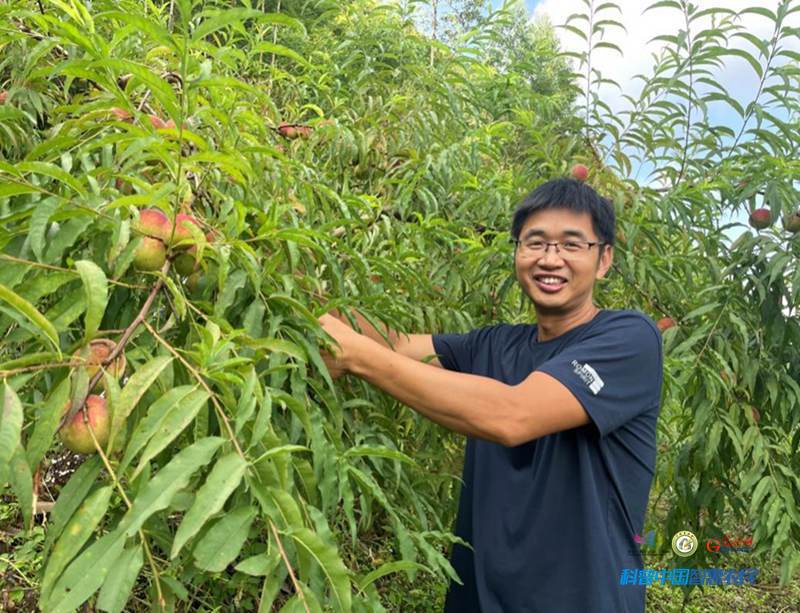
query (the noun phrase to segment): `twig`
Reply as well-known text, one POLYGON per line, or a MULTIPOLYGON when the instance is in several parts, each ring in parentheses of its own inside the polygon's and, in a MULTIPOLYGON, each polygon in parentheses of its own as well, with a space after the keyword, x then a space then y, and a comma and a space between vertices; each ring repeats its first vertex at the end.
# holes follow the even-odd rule
POLYGON ((269 524, 281 556, 285 564, 296 592, 305 609, 306 613, 310 613, 310 610, 305 598, 303 592, 298 583, 291 565, 283 547, 277 530, 273 522, 269 519, 269 524))
POLYGON ((105 372, 105 367, 113 362, 123 350, 136 328, 143 322, 146 326, 145 318, 158 292, 163 284, 163 278, 168 273, 171 263, 168 259, 160 271, 161 275, 153 286, 142 308, 133 321, 126 329, 119 341, 106 359, 101 362, 100 367, 91 379, 86 393, 79 403, 73 404, 63 417, 56 431, 57 433, 77 412, 85 404, 89 391, 93 389, 105 372))
POLYGON ((144 321, 143 324, 159 343, 160 343, 182 363, 192 375, 208 393, 215 408, 218 416, 223 423, 229 435, 231 441, 239 455, 245 460, 247 459, 240 446, 233 430, 222 407, 217 400, 216 395, 207 384, 200 373, 177 352, 174 347, 161 337, 158 333, 148 322, 144 321))

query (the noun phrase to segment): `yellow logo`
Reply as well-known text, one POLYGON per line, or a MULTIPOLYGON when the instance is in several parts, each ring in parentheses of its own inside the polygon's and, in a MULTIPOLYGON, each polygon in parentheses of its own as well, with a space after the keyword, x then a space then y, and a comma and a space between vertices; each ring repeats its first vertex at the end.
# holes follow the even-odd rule
POLYGON ((672 539, 672 550, 679 556, 684 557, 688 557, 695 553, 698 547, 698 539, 692 532, 684 530, 676 533, 672 539))

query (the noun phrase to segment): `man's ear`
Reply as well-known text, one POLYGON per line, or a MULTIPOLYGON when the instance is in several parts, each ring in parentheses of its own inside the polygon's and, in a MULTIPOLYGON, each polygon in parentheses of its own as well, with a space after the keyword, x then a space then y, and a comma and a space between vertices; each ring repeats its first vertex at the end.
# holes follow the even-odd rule
POLYGON ((603 245, 603 251, 601 251, 597 261, 596 273, 605 265, 605 270, 599 278, 603 278, 611 267, 613 260, 613 246, 609 245, 603 245), (606 264, 603 262, 607 262, 606 264))

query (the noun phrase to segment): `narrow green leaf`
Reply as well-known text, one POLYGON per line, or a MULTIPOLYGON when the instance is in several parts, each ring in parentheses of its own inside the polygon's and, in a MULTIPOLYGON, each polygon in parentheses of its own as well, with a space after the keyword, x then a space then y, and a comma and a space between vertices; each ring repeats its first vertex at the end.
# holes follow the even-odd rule
POLYGON ((48 221, 59 205, 59 200, 56 198, 47 198, 37 203, 30 220, 30 227, 28 235, 30 240, 31 248, 38 261, 42 263, 45 247, 45 237, 48 227, 48 221))
POLYGON ((358 583, 358 588, 360 592, 364 590, 368 586, 377 580, 392 573, 411 570, 418 570, 430 572, 429 568, 419 563, 406 560, 397 561, 386 563, 364 576, 358 583))
POLYGON ((170 444, 195 418, 200 410, 205 407, 209 396, 205 390, 194 390, 184 397, 164 413, 153 436, 144 451, 137 467, 134 471, 131 478, 135 478, 147 464, 153 458, 170 444))
POLYGON ((49 599, 50 593, 57 580, 63 571, 86 543, 106 513, 112 492, 112 486, 105 486, 97 490, 87 498, 74 514, 65 528, 61 537, 56 543, 44 569, 44 574, 41 586, 41 595, 44 600, 49 599))
POLYGON ((192 553, 197 567, 210 572, 221 572, 236 558, 247 537, 251 525, 256 516, 256 512, 254 508, 247 506, 237 508, 226 514, 214 524, 197 544, 192 553))
POLYGON ((331 587, 339 611, 350 611, 352 606, 351 599, 351 585, 347 569, 338 553, 336 546, 325 542, 314 532, 304 527, 297 527, 286 533, 293 539, 297 545, 306 551, 317 563, 324 573, 331 587))
POLYGON ((194 473, 203 466, 209 463, 217 449, 224 443, 224 439, 216 437, 207 437, 196 442, 178 453, 145 485, 120 523, 120 528, 125 530, 127 536, 132 536, 144 523, 150 516, 168 506, 176 492, 185 487, 194 473))
POLYGON ((95 336, 104 315, 108 300, 108 282, 105 274, 99 266, 90 260, 79 260, 74 263, 82 279, 86 295, 87 309, 85 316, 85 337, 88 342, 95 336))
POLYGON ((184 385, 171 389, 150 405, 144 418, 139 421, 126 446, 124 455, 118 471, 123 472, 134 458, 146 445, 158 429, 165 415, 169 410, 180 402, 198 386, 184 385))
POLYGON ((24 161, 16 163, 16 169, 21 172, 26 173, 33 173, 47 176, 55 180, 61 184, 68 186, 80 196, 84 198, 87 196, 87 192, 81 184, 76 179, 59 167, 49 163, 37 161, 24 161))
POLYGON ((64 527, 85 498, 97 479, 103 467, 102 461, 99 456, 93 456, 88 459, 76 470, 62 489, 50 514, 50 523, 44 545, 45 557, 64 527))
POLYGON ((27 440, 27 460, 32 469, 36 467, 53 444, 54 439, 64 408, 70 397, 70 378, 64 378, 45 400, 42 410, 36 417, 33 432, 27 440))
POLYGON ((72 613, 82 605, 103 583, 122 552, 125 544, 125 534, 120 528, 96 540, 75 559, 64 572, 52 590, 50 598, 47 602, 40 601, 43 610, 49 613, 72 613))
POLYGON ((3 406, 0 415, 0 488, 7 480, 7 472, 16 449, 20 444, 23 419, 23 409, 18 397, 12 388, 4 380, 3 391, 3 406))
POLYGON ((32 529, 33 525, 33 476, 27 461, 25 451, 20 443, 17 447, 11 459, 10 470, 9 474, 11 486, 17 498, 26 530, 32 529))
POLYGON ((108 445, 108 453, 110 454, 113 448, 114 439, 141 398, 158 377, 163 370, 173 359, 169 356, 157 356, 139 368, 128 380, 120 395, 118 406, 114 409, 108 445))
POLYGON ((38 311, 33 305, 5 286, 0 283, 0 300, 7 303, 23 315, 37 327, 41 330, 59 354, 59 359, 61 359, 61 354, 59 345, 58 334, 53 324, 38 311))
POLYGON ((271 554, 259 554, 245 559, 236 565, 235 570, 253 576, 266 576, 273 572, 280 563, 281 559, 276 547, 271 554))
POLYGON ((174 559, 180 551, 184 544, 197 534, 206 522, 214 515, 221 510, 225 502, 238 486, 247 467, 247 462, 235 451, 218 460, 202 487, 198 490, 193 505, 186 514, 178 528, 173 541, 170 557, 174 559))
POLYGON ((116 561, 107 576, 100 591, 97 602, 97 608, 108 613, 121 613, 133 590, 136 579, 143 565, 143 552, 141 544, 131 548, 125 549, 116 561))

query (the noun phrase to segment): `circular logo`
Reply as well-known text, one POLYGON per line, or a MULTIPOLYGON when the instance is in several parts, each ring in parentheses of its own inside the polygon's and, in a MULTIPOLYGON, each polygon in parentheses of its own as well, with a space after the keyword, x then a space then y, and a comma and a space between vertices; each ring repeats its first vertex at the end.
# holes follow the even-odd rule
POLYGON ((676 533, 672 539, 672 549, 678 556, 685 557, 691 556, 698 549, 698 539, 692 532, 684 530, 676 533))

